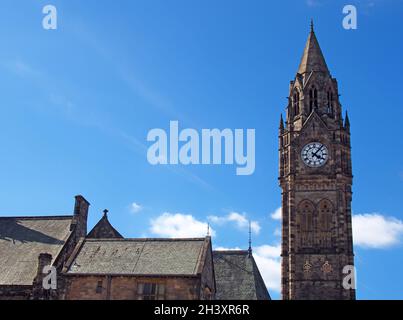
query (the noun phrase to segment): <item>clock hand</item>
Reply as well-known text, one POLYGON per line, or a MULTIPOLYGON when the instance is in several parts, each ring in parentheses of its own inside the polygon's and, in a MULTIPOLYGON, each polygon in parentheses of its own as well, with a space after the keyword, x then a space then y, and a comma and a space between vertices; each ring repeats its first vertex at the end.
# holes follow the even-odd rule
POLYGON ((322 150, 324 146, 322 144, 322 148, 321 146, 316 152, 313 152, 313 155, 316 156, 317 156, 317 153, 322 150))

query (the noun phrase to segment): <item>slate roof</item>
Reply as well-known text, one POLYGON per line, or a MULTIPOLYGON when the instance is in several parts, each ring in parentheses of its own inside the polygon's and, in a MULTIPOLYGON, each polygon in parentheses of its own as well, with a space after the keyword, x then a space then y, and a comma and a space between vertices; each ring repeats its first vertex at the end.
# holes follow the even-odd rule
POLYGON ((123 237, 111 224, 108 219, 108 217, 106 213, 105 212, 103 216, 89 233, 88 232, 87 238, 99 238, 97 239, 104 238, 123 238, 123 237))
POLYGON ((216 284, 216 300, 268 300, 270 297, 267 289, 252 255, 249 255, 249 252, 245 250, 233 250, 229 251, 213 251, 213 256, 216 284))
POLYGON ((36 275, 38 264, 38 257, 40 253, 49 253, 55 259, 70 235, 70 227, 73 216, 48 216, 44 217, 0 217, 0 285, 32 285, 33 280, 36 275))
POLYGON ((208 242, 208 238, 172 239, 154 239, 150 238, 138 239, 86 239, 81 245, 77 252, 69 263, 67 275, 88 274, 97 274, 146 275, 171 276, 176 275, 191 276, 196 275, 201 272, 204 262, 203 258, 204 254, 209 247, 208 242))

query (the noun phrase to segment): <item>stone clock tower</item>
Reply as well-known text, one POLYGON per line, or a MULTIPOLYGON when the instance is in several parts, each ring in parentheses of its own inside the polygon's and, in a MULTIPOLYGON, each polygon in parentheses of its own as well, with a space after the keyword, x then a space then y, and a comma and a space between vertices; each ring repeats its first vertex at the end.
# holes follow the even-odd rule
POLYGON ((279 132, 279 180, 282 192, 282 299, 355 299, 355 290, 342 285, 345 278, 351 271, 353 263, 353 247, 351 217, 352 179, 350 136, 350 126, 347 114, 343 120, 336 79, 331 76, 311 24, 311 29, 296 77, 290 84, 285 124, 281 116, 279 132))

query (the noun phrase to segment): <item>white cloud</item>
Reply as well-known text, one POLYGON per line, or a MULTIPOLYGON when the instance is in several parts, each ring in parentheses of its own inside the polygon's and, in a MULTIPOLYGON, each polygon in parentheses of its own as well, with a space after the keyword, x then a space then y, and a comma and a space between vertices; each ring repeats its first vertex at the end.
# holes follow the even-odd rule
POLYGON ((264 245, 253 248, 253 255, 260 272, 270 293, 271 291, 280 292, 281 290, 281 258, 280 260, 281 246, 279 245, 275 246, 267 245, 264 245))
MULTIPOLYGON (((255 260, 264 281, 269 292, 281 292, 281 262, 280 257, 281 249, 281 245, 274 246, 268 245, 261 245, 253 248, 253 256, 255 260)), ((238 250, 242 250, 238 247, 233 248, 221 247, 217 247, 213 250, 221 250, 225 251, 238 250)))
MULTIPOLYGON (((191 215, 187 214, 177 213, 172 213, 166 212, 156 218, 151 220, 151 226, 150 231, 154 234, 163 237, 175 238, 198 237, 204 237, 207 235, 208 225, 207 223, 198 220, 191 215)), ((215 232, 210 226, 210 235, 215 237, 215 232)))
POLYGON ((281 220, 282 216, 282 208, 281 207, 277 208, 274 212, 273 211, 270 215, 272 219, 277 220, 281 220))
POLYGON ((402 221, 392 217, 385 217, 379 214, 376 213, 372 214, 363 214, 353 215, 352 219, 353 229, 353 240, 355 245, 368 248, 384 248, 392 246, 399 243, 402 235, 403 235, 403 223, 402 221))
POLYGON ((271 258, 279 258, 281 253, 281 246, 280 244, 276 246, 266 245, 259 246, 255 248, 254 247, 254 252, 259 255, 264 257, 271 258))
POLYGON ((231 248, 223 247, 215 247, 214 250, 221 251, 229 251, 244 250, 238 247, 231 248))
POLYGON ((132 213, 136 213, 140 212, 143 208, 141 205, 135 202, 133 202, 130 206, 130 210, 132 213))
MULTIPOLYGON (((228 215, 224 216, 209 216, 208 219, 213 223, 220 224, 224 224, 230 222, 234 222, 237 226, 238 227, 242 229, 247 229, 249 226, 249 221, 246 217, 245 213, 241 214, 237 212, 230 212, 228 215)), ((259 234, 261 228, 258 222, 256 221, 252 221, 250 222, 251 226, 251 231, 255 234, 259 234)))

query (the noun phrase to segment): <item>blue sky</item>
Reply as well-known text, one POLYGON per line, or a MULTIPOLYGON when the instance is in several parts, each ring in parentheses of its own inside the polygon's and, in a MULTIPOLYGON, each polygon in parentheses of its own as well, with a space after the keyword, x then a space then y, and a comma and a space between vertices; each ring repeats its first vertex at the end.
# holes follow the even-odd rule
POLYGON ((206 222, 210 220, 215 247, 248 248, 247 220, 253 220, 253 242, 256 258, 273 298, 278 298, 279 264, 278 253, 280 221, 272 217, 280 205, 281 192, 278 183, 278 126, 280 114, 285 108, 289 82, 294 78, 308 34, 310 17, 314 18, 316 33, 332 75, 338 79, 343 108, 348 110, 351 122, 354 183, 352 208, 355 216, 355 248, 358 277, 358 299, 403 299, 403 280, 401 276, 403 220, 401 198, 403 194, 403 153, 401 135, 403 112, 402 98, 403 50, 401 25, 403 2, 396 0, 349 1, 311 0, 305 1, 183 0, 57 1, 2 0, 0 4, 0 93, 1 126, 0 189, 0 215, 68 214, 72 212, 75 194, 83 194, 90 202, 89 228, 97 222, 104 208, 110 209, 109 217, 114 226, 127 237, 160 236, 200 236, 206 233, 206 222), (234 165, 152 166, 147 161, 147 132, 154 128, 168 129, 170 120, 179 120, 179 128, 233 128, 256 128, 256 170, 252 176, 236 176, 234 165), (42 29, 42 7, 50 3, 58 9, 58 30, 42 29), (344 30, 342 7, 347 4, 356 5, 358 12, 358 30, 344 30))

